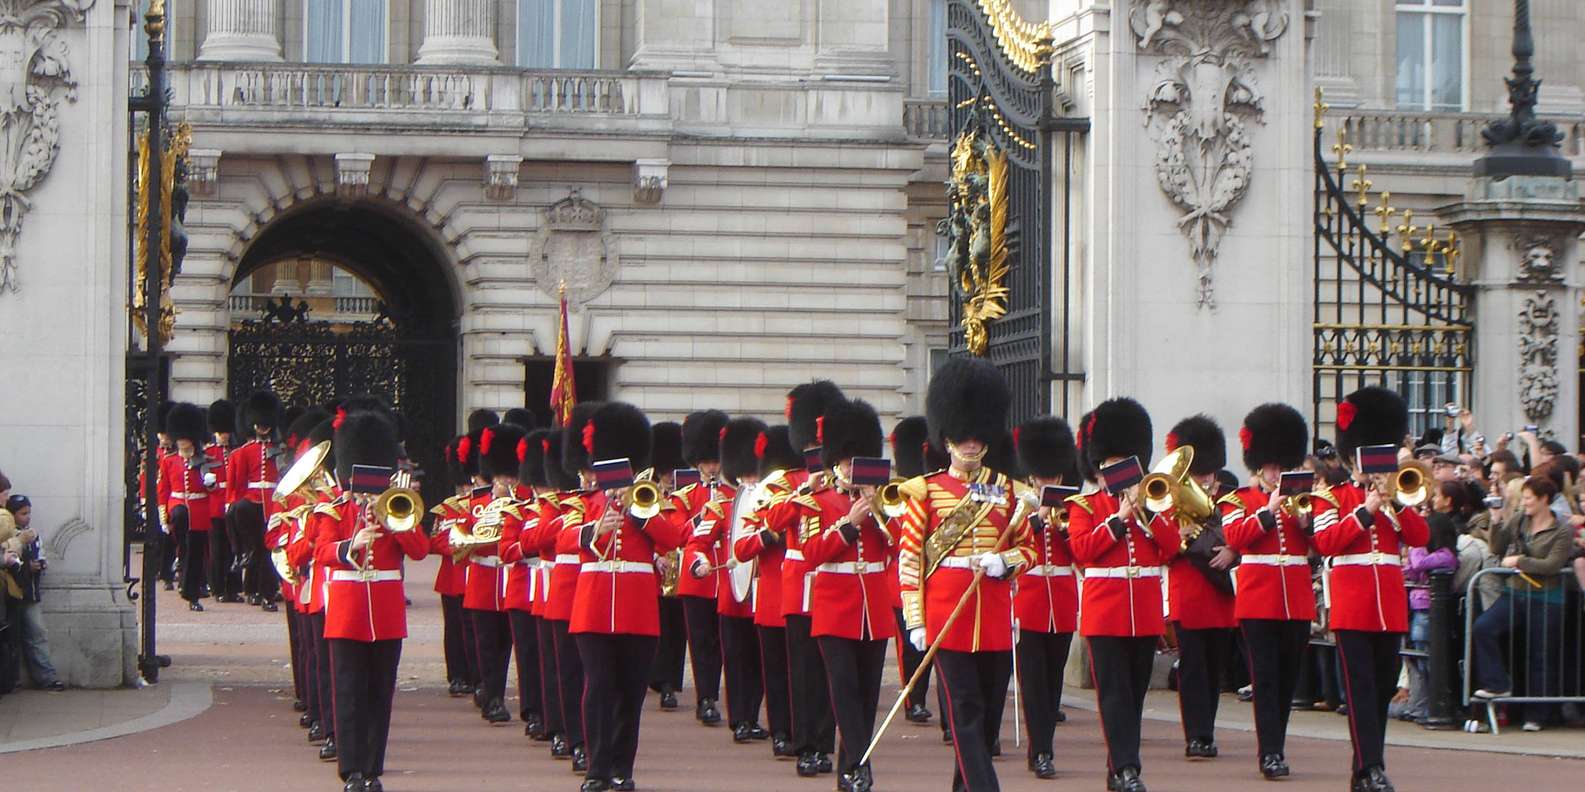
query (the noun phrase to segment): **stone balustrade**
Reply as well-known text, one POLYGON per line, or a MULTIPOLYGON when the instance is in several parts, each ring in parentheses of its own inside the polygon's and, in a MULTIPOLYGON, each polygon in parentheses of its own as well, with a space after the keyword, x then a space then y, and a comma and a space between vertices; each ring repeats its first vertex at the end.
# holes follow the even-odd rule
POLYGON ((910 140, 945 140, 949 133, 950 116, 945 100, 905 100, 904 106, 903 126, 910 140))
MULTIPOLYGON (((1503 116, 1492 113, 1444 113, 1359 109, 1333 109, 1324 116, 1327 138, 1332 139, 1337 128, 1346 131, 1348 143, 1358 152, 1412 152, 1432 154, 1458 154, 1475 155, 1485 147, 1479 133, 1488 123, 1503 116)), ((1572 158, 1585 158, 1585 119, 1555 117, 1550 119, 1564 135, 1562 146, 1564 154, 1572 158)))

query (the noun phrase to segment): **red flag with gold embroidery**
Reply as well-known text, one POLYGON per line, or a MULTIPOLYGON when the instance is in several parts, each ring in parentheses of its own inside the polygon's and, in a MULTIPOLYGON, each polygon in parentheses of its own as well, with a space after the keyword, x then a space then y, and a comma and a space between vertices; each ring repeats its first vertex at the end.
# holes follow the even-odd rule
POLYGON ((568 309, 564 283, 559 287, 560 305, 559 327, 555 357, 555 366, 550 397, 550 408, 555 425, 562 426, 570 421, 576 398, 573 363, 570 347, 568 309))

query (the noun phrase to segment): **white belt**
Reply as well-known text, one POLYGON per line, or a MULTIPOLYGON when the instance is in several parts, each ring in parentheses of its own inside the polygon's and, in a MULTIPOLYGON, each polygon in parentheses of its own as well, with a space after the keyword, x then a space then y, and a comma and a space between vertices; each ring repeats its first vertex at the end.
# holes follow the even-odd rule
POLYGON ((884 572, 887 567, 887 562, 883 561, 876 562, 829 562, 821 564, 817 567, 817 572, 841 574, 868 574, 884 572))
POLYGON ((938 564, 939 567, 970 569, 974 568, 975 557, 958 557, 954 556, 941 559, 938 564))
POLYGON ((1241 563, 1247 565, 1266 565, 1284 567, 1293 567, 1308 566, 1308 558, 1302 555, 1280 554, 1247 554, 1240 557, 1241 563))
POLYGON ((558 566, 579 564, 582 558, 577 554, 560 554, 555 557, 554 564, 558 566))
POLYGON ((1063 565, 1045 564, 1031 567, 1024 574, 1028 576, 1037 577, 1069 577, 1073 575, 1074 571, 1072 565, 1063 565))
POLYGON ((804 556, 800 549, 790 548, 785 551, 784 558, 786 560, 800 561, 800 562, 805 560, 804 556))
POLYGON ((331 571, 330 580, 334 582, 374 582, 401 581, 403 577, 401 570, 347 570, 340 569, 331 571))
POLYGON ((248 484, 248 489, 269 490, 273 490, 277 487, 277 482, 263 481, 253 482, 248 484))
POLYGON ((597 561, 584 563, 580 566, 582 571, 590 571, 620 573, 653 572, 653 564, 648 562, 624 561, 597 561))
POLYGON ((536 557, 521 558, 513 564, 525 566, 530 569, 537 569, 539 565, 539 559, 536 557))
POLYGON ((1396 567, 1401 566, 1401 560, 1397 555, 1380 552, 1358 554, 1350 554, 1335 556, 1329 559, 1332 566, 1389 566, 1396 567))
POLYGON ((186 500, 202 500, 207 499, 209 493, 201 492, 173 492, 169 494, 171 498, 186 500))
POLYGON ((491 556, 473 556, 469 559, 473 563, 486 568, 496 568, 502 565, 499 556, 491 556))
POLYGON ((1086 579, 1097 578, 1120 578, 1131 579, 1143 577, 1161 577, 1161 567, 1129 566, 1119 566, 1117 567, 1098 567, 1085 569, 1083 574, 1086 579))

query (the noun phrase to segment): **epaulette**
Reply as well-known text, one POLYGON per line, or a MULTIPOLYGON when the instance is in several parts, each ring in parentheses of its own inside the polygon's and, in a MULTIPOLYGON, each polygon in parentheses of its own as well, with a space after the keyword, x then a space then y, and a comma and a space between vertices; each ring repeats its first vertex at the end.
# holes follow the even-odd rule
POLYGON ((681 488, 674 490, 671 496, 687 498, 691 492, 700 486, 698 483, 691 483, 681 488))
POLYGON ((813 478, 807 479, 795 490, 795 494, 813 494, 813 478))
POLYGON ((1087 496, 1080 494, 1067 497, 1064 502, 1075 505, 1081 508, 1087 513, 1093 515, 1095 511, 1094 507, 1090 503, 1087 496))
POLYGON ((1341 505, 1336 496, 1332 492, 1332 487, 1328 486, 1322 489, 1311 492, 1313 498, 1318 498, 1332 505, 1334 509, 1341 509, 1341 505))
POLYGON ((1010 480, 1012 492, 1014 500, 1018 500, 1027 495, 1037 494, 1035 488, 1025 482, 1020 480, 1013 479, 1010 480))
POLYGON ((791 497, 792 502, 809 509, 819 511, 820 505, 811 494, 799 494, 791 497))
POLYGON ((341 503, 340 498, 336 501, 332 502, 324 502, 314 505, 313 514, 324 515, 336 520, 341 520, 341 515, 338 507, 341 503))
POLYGON ((711 512, 713 516, 719 519, 726 517, 724 502, 719 500, 711 500, 704 504, 701 510, 711 512))
POLYGON ((560 500, 559 505, 564 508, 581 508, 583 504, 581 496, 575 493, 566 495, 560 500))
POLYGON ((1246 504, 1241 500, 1236 491, 1223 496, 1216 501, 1216 505, 1227 505, 1241 510, 1246 508, 1246 504))
POLYGON ((925 476, 918 476, 904 481, 899 484, 898 489, 903 498, 911 500, 923 500, 928 492, 928 484, 925 476))
POLYGON ((776 470, 771 473, 771 475, 761 482, 762 486, 769 488, 779 487, 783 489, 790 489, 785 470, 776 470))

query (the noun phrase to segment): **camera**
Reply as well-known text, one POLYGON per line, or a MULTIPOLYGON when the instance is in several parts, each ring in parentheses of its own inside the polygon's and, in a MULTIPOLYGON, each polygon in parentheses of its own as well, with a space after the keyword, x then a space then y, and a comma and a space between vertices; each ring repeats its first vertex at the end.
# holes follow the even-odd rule
POLYGON ((1524 431, 1534 434, 1539 430, 1539 426, 1534 424, 1528 424, 1524 426, 1524 431))
POLYGON ((1487 496, 1482 500, 1485 506, 1490 509, 1495 509, 1500 508, 1503 504, 1503 498, 1500 496, 1493 495, 1491 496, 1487 496))
POLYGON ((1472 443, 1475 445, 1484 445, 1486 441, 1486 437, 1482 434, 1478 433, 1472 436, 1472 443))
POLYGON ((1459 416, 1460 412, 1460 408, 1458 404, 1454 402, 1449 402, 1445 404, 1445 409, 1447 416, 1455 418, 1459 416))

